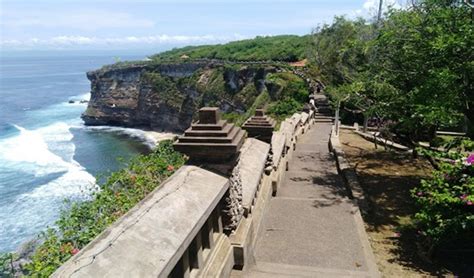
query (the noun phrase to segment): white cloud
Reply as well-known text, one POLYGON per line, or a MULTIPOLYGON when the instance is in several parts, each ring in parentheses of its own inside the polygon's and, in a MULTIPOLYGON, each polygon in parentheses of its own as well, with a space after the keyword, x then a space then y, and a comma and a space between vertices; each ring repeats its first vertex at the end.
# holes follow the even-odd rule
POLYGON ((23 40, 13 39, 0 40, 0 46, 7 48, 39 48, 43 47, 50 48, 65 48, 79 46, 92 46, 96 47, 107 46, 113 46, 118 47, 122 46, 139 45, 182 44, 198 44, 221 43, 236 40, 246 39, 247 37, 239 34, 235 34, 227 36, 203 35, 199 36, 175 35, 160 34, 162 35, 138 36, 114 37, 98 37, 76 36, 72 35, 66 36, 57 36, 45 39, 31 38, 23 40))

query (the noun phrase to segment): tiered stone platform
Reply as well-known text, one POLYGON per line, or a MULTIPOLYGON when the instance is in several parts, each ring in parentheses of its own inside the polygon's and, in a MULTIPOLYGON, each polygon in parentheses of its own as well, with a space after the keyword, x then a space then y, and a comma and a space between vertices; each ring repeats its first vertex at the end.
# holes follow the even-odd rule
POLYGON ((245 139, 246 135, 245 131, 221 119, 218 108, 205 107, 199 110, 199 121, 192 124, 190 128, 185 131, 184 135, 179 137, 177 142, 174 145, 174 149, 187 155, 196 161, 214 163, 219 163, 231 160, 237 154, 245 139))
POLYGON ((263 109, 257 109, 254 116, 248 119, 241 128, 248 132, 248 136, 254 138, 261 140, 268 143, 271 143, 272 134, 276 124, 275 120, 265 115, 263 109))

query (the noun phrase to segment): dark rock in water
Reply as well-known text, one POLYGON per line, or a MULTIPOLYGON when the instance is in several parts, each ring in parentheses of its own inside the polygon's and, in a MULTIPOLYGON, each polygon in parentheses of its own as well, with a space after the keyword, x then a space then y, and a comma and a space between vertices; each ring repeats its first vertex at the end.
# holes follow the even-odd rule
POLYGON ((82 104, 90 102, 87 100, 80 100, 81 105, 82 104))
POLYGON ((255 99, 266 87, 265 77, 267 73, 276 71, 274 67, 261 65, 252 67, 245 65, 229 67, 222 63, 216 62, 203 61, 172 64, 162 64, 150 63, 120 66, 107 66, 99 70, 88 72, 87 76, 91 83, 91 96, 87 110, 83 113, 82 117, 86 125, 111 125, 181 132, 190 126, 191 122, 196 118, 198 109, 205 106, 216 106, 226 113, 231 112, 246 111, 253 103, 255 99))
POLYGON ((76 102, 73 100, 69 100, 68 103, 70 104, 74 104, 76 102))

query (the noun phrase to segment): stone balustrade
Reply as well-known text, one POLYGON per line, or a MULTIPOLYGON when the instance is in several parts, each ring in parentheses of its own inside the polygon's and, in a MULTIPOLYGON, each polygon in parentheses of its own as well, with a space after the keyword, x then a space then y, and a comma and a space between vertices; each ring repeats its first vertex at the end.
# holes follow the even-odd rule
POLYGON ((203 169, 193 166, 184 166, 136 206, 100 235, 54 273, 53 277, 185 277, 192 273, 201 273, 214 248, 222 238, 222 225, 220 211, 220 205, 223 197, 229 186, 228 179, 203 169))
MULTIPOLYGON (((238 152, 238 158, 231 175, 214 170, 210 171, 195 165, 185 165, 142 201, 73 257, 54 273, 52 277, 229 277, 232 269, 245 269, 253 260, 253 250, 264 212, 272 195, 278 194, 278 189, 284 178, 296 139, 304 129, 309 127, 313 122, 307 113, 294 115, 282 123, 280 130, 272 133, 271 144, 252 138, 247 138, 238 152), (232 230, 224 230, 224 223, 229 210, 229 199, 236 198, 229 193, 232 189, 234 183, 240 183, 242 193, 238 203, 244 209, 242 213, 236 208, 230 208, 235 213, 242 214, 232 230), (266 168, 269 163, 271 171, 267 172, 266 168)), ((201 135, 220 135, 214 131, 209 132, 203 131, 201 135)), ((210 117, 212 127, 221 119, 210 117)), ((188 134, 196 135, 195 130, 190 129, 188 134)), ((232 134, 232 141, 241 136, 232 134)), ((191 155, 194 150, 186 149, 191 155)), ((227 131, 222 137, 229 137, 227 131)))

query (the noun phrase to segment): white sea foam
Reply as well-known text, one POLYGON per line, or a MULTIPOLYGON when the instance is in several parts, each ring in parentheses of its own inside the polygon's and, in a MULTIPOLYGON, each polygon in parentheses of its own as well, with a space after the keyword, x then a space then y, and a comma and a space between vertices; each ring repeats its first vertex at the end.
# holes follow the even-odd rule
POLYGON ((16 136, 0 140, 0 159, 2 163, 2 169, 9 171, 25 172, 25 174, 34 175, 39 180, 43 179, 45 183, 35 186, 30 192, 26 187, 23 191, 20 184, 12 184, 8 186, 20 186, 19 190, 25 192, 18 195, 8 203, 5 203, 0 211, 0 247, 20 244, 22 240, 41 230, 46 226, 51 224, 57 216, 62 205, 63 199, 86 199, 90 196, 92 191, 98 190, 95 178, 90 174, 77 162, 73 159, 76 146, 72 143, 73 136, 68 125, 63 122, 58 122, 48 126, 33 130, 28 130, 19 126, 15 126, 20 132, 16 136), (16 235, 14 239, 10 238, 12 234, 16 235))
POLYGON ((33 171, 35 175, 43 175, 49 173, 59 172, 67 168, 67 163, 60 157, 50 151, 41 133, 33 131, 27 130, 25 128, 14 125, 21 133, 17 136, 5 139, 0 142, 0 157, 3 162, 11 164, 12 168, 21 163, 28 163, 28 167, 23 167, 19 170, 30 172, 33 171), (47 168, 46 172, 42 171, 47 168))
POLYGON ((177 135, 173 133, 164 133, 160 132, 148 131, 132 128, 119 127, 109 126, 80 126, 85 129, 92 130, 99 130, 105 132, 111 132, 115 133, 124 134, 132 138, 138 139, 146 144, 150 148, 154 148, 157 144, 160 141, 168 139, 171 139, 177 135))

